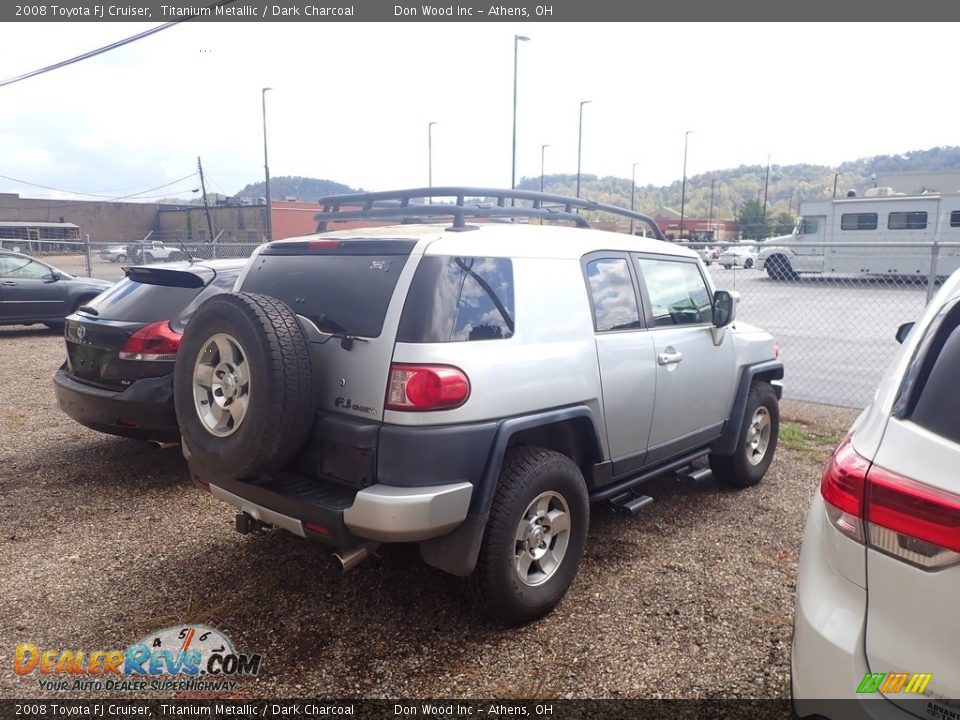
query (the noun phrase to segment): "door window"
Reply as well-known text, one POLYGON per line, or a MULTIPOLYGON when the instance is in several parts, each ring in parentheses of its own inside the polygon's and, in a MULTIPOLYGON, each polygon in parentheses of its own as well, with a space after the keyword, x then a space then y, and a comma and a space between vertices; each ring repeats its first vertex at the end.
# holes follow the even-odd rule
POLYGON ((642 258, 637 258, 637 266, 646 286, 650 301, 654 322, 657 327, 708 323, 712 321, 712 304, 710 294, 705 282, 697 266, 689 262, 642 258))
POLYGON ((0 257, 0 277, 27 279, 42 279, 51 277, 51 272, 50 268, 30 258, 10 257, 0 257))

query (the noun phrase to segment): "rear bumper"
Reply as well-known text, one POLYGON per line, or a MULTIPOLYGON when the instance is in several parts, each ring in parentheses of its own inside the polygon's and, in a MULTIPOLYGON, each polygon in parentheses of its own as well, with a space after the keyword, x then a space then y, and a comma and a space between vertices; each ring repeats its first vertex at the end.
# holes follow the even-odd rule
POLYGON ((300 536, 316 539, 338 547, 351 547, 365 540, 384 542, 418 542, 447 534, 466 519, 474 486, 467 482, 421 487, 401 487, 378 484, 356 491, 326 483, 316 483, 290 474, 246 481, 219 481, 208 486, 212 495, 262 522, 281 527, 300 536))
POLYGON ((869 669, 864 652, 867 604, 867 590, 837 571, 833 563, 844 555, 843 546, 853 542, 840 534, 827 520, 821 495, 817 493, 810 508, 803 539, 797 583, 794 632, 791 659, 791 682, 795 713, 800 717, 861 720, 905 719, 914 717, 878 694, 858 695, 856 691, 869 669))
POLYGON ((100 432, 128 437, 173 442, 180 439, 173 402, 172 383, 172 374, 156 378, 144 378, 136 381, 122 391, 114 391, 93 387, 76 381, 69 377, 65 368, 61 367, 54 376, 54 386, 58 404, 62 411, 80 424, 100 432))

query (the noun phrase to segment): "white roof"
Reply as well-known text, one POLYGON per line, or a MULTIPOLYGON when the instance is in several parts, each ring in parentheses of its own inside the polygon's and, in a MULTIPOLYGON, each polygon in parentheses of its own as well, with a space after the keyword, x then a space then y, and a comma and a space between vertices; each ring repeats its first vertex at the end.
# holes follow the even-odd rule
POLYGON ((451 223, 433 224, 413 224, 331 231, 277 241, 272 244, 322 238, 362 239, 414 239, 431 243, 424 253, 434 255, 459 255, 504 257, 579 258, 588 253, 600 250, 645 252, 695 258, 699 257, 696 252, 671 243, 644 237, 589 228, 531 223, 476 223, 476 229, 463 231, 448 231, 451 223))
POLYGON ((25 221, 0 221, 0 227, 45 227, 68 228, 79 228, 79 226, 72 223, 25 221))

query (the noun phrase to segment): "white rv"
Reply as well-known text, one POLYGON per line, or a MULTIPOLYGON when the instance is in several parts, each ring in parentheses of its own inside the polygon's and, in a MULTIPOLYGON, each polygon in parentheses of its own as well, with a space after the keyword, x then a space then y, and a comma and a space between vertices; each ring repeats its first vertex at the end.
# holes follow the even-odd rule
POLYGON ((863 197, 849 197, 820 201, 805 201, 800 205, 801 216, 792 234, 769 239, 761 247, 756 265, 774 279, 795 279, 798 274, 827 272, 897 276, 927 276, 931 273, 934 250, 936 254, 935 276, 947 276, 960 266, 960 193, 908 196, 894 193, 890 188, 870 188, 863 197))

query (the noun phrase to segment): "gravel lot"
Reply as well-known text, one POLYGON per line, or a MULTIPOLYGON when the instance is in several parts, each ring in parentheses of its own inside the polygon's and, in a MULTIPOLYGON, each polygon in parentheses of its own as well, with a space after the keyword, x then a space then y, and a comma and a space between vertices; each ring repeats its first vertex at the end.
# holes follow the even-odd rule
POLYGON ((795 574, 803 520, 827 450, 855 416, 855 411, 785 402, 782 410, 806 439, 782 447, 764 483, 742 492, 723 491, 713 481, 695 486, 659 481, 647 487, 656 502, 637 516, 618 515, 605 505, 594 506, 586 555, 573 588, 555 612, 526 628, 503 630, 478 621, 458 580, 423 565, 415 548, 392 546, 348 575, 340 572, 328 549, 280 531, 242 537, 233 531, 233 511, 190 485, 179 449, 161 450, 86 430, 58 412, 50 380, 62 359, 62 340, 56 333, 32 328, 0 328, 0 597, 0 697, 43 697, 35 676, 20 679, 12 671, 14 645, 27 641, 49 649, 111 649, 125 647, 154 629, 185 622, 206 622, 226 632, 241 651, 263 653, 262 675, 237 687, 237 697, 495 697, 508 698, 787 697, 789 690, 789 655, 795 574))

